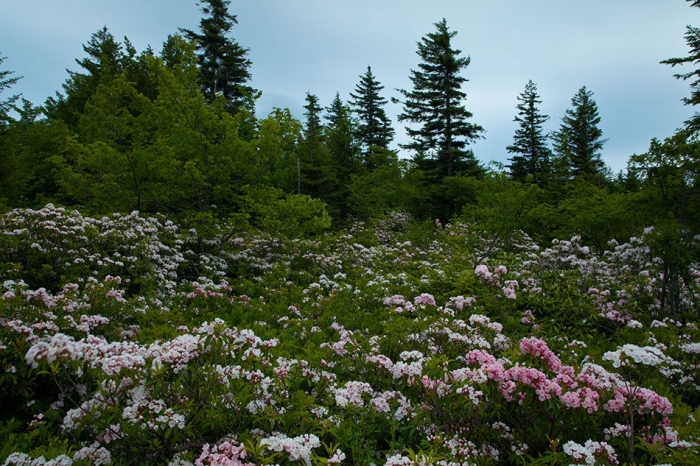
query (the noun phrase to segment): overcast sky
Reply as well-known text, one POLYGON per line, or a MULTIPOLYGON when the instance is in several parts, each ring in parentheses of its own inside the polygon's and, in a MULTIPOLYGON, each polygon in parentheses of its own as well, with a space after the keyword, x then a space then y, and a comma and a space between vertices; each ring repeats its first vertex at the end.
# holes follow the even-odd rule
MULTIPOLYGON (((602 158, 615 172, 624 169, 630 154, 645 152, 652 137, 667 138, 695 111, 680 101, 689 94, 688 83, 673 79, 673 73, 686 70, 659 64, 660 60, 689 54, 684 37, 686 25, 700 26, 700 12, 683 0, 388 0, 232 0, 229 12, 238 16, 239 24, 232 30, 232 38, 250 50, 252 86, 264 92, 257 109, 262 117, 273 107, 288 107, 301 120, 306 91, 319 95, 322 106, 328 106, 337 91, 346 101, 369 64, 384 87, 385 98, 399 97, 396 88, 411 89, 410 70, 417 68, 416 42, 435 29, 434 24, 444 18, 451 30, 458 31, 452 45, 471 58, 471 64, 464 72, 467 109, 475 115, 471 121, 486 128, 485 138, 472 146, 477 157, 485 163, 493 160, 507 163, 506 146, 513 142, 517 97, 530 79, 537 84, 542 101, 540 110, 551 117, 545 130, 557 130, 574 94, 584 85, 593 92, 602 120, 600 126, 607 140, 602 158)), ((7 57, 0 70, 12 70, 24 78, 11 89, 38 105, 61 88, 67 77, 66 69, 80 70, 74 60, 85 57, 82 47, 103 25, 120 41, 126 36, 140 52, 149 44, 157 53, 169 34, 177 33, 179 27, 197 30, 202 16, 197 0, 4 0, 0 17, 0 54, 7 57)), ((403 125, 395 122, 396 143, 407 142, 403 125)), ((389 104, 386 111, 393 117, 402 111, 400 106, 389 104)))

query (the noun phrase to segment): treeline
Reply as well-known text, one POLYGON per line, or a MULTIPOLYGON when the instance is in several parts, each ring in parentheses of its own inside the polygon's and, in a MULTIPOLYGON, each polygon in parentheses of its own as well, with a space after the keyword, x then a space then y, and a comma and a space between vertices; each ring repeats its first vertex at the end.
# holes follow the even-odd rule
MULTIPOLYGON (((515 121, 519 124, 512 141, 503 141, 510 156, 507 166, 484 166, 469 147, 485 130, 471 119, 463 86, 470 59, 450 43, 455 34, 444 19, 418 43, 419 66, 409 72, 413 89, 399 90, 400 121, 405 123, 410 142, 402 146, 413 157, 404 160, 391 148, 396 131, 384 110, 389 98, 369 65, 345 101, 338 92, 332 102, 323 104, 312 92, 306 94, 304 118, 297 120, 288 109, 274 109, 266 118, 256 118, 255 103, 261 92, 252 87, 248 51, 229 36, 237 21, 226 0, 203 0, 199 31, 183 29, 168 37, 159 53, 149 48, 139 53, 127 39, 119 43, 106 27, 96 32, 84 46, 86 57, 78 61, 80 71, 71 71, 61 91, 38 107, 16 95, 0 102, 0 208, 38 207, 50 202, 78 208, 89 214, 134 211, 165 214, 187 228, 204 228, 224 221, 242 228, 253 227, 288 235, 311 234, 358 219, 370 221, 395 211, 410 213, 417 221, 455 220, 472 223, 504 245, 512 232, 521 229, 540 241, 576 234, 601 251, 612 237, 623 241, 651 224, 663 233, 663 244, 681 245, 677 255, 687 255, 700 232, 700 204, 698 200, 699 116, 693 118, 671 138, 651 141, 648 153, 630 156, 627 171, 614 175, 600 159, 604 142, 594 93, 583 85, 573 98, 558 130, 547 135, 542 128, 549 117, 541 112, 537 85, 530 80, 517 98, 515 121)), ((686 36, 691 55, 665 61, 669 65, 695 64, 700 56, 700 32, 689 26, 686 36)), ((677 77, 692 80, 688 105, 700 102, 699 69, 677 77)), ((0 91, 11 88, 19 78, 6 71, 0 72, 0 91)))

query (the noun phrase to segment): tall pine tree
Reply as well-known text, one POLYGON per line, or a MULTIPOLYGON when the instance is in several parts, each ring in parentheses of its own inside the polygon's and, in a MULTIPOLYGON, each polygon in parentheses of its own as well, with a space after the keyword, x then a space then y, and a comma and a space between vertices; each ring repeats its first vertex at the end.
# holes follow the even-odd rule
POLYGON ((324 132, 324 126, 321 121, 322 108, 316 95, 306 92, 305 118, 303 130, 303 137, 300 147, 297 169, 298 181, 297 194, 306 194, 310 196, 320 198, 326 201, 330 200, 335 182, 334 172, 325 141, 324 132))
POLYGON ((548 120, 549 116, 541 114, 538 106, 541 102, 537 93, 537 86, 530 80, 526 85, 525 90, 516 98, 521 102, 517 105, 518 113, 514 119, 520 125, 515 133, 513 143, 506 148, 509 153, 516 154, 509 158, 512 164, 508 165, 512 180, 523 182, 531 182, 540 186, 544 184, 547 178, 547 173, 551 170, 550 161, 551 152, 547 144, 547 137, 543 131, 542 125, 548 120))
POLYGON ((82 46, 87 56, 81 60, 76 59, 76 63, 82 68, 83 72, 68 71, 69 77, 63 85, 65 95, 56 92, 56 97, 49 97, 45 104, 46 112, 49 118, 63 120, 73 129, 77 128, 80 117, 85 110, 85 106, 91 98, 100 84, 108 82, 116 76, 130 68, 127 63, 134 59, 135 51, 128 41, 128 55, 124 50, 124 46, 116 40, 106 27, 104 27, 92 35, 88 43, 82 46))
POLYGON ((360 149, 355 137, 357 122, 352 116, 351 109, 341 99, 337 92, 331 104, 327 109, 325 117, 328 122, 324 130, 326 144, 333 165, 336 184, 330 197, 332 210, 335 217, 345 219, 349 213, 349 189, 352 176, 360 172, 362 165, 360 159, 360 149))
POLYGON ((414 141, 401 146, 416 152, 415 159, 420 168, 432 172, 440 179, 460 173, 477 175, 482 171, 472 151, 466 148, 471 142, 480 137, 483 128, 468 121, 473 115, 467 111, 463 103, 466 98, 466 93, 462 91, 462 84, 468 80, 459 74, 470 64, 470 57, 460 57, 461 51, 453 48, 450 41, 457 33, 449 30, 445 18, 440 22, 435 24, 437 31, 429 34, 418 43, 418 54, 422 61, 418 70, 411 70, 410 78, 413 84, 413 91, 398 90, 404 96, 403 111, 399 116, 399 121, 405 121, 419 125, 417 129, 406 127, 407 133, 414 141))
POLYGON ((390 120, 386 115, 384 107, 388 101, 378 93, 385 88, 376 79, 369 65, 365 74, 361 76, 361 80, 355 89, 355 93, 349 93, 352 99, 351 104, 353 111, 357 114, 359 121, 356 134, 362 146, 364 166, 371 170, 377 167, 376 155, 384 153, 389 150, 389 144, 393 141, 394 131, 390 120))
MULTIPOLYGON (((692 64, 696 64, 700 62, 700 28, 691 26, 687 26, 685 37, 687 43, 690 49, 690 55, 682 58, 674 58, 662 61, 661 64, 670 64, 673 68, 677 65, 692 64)), ((687 73, 681 73, 674 75, 675 78, 684 80, 693 79, 690 84, 691 90, 691 96, 682 100, 687 105, 696 105, 700 104, 700 67, 687 73)), ((685 122, 687 128, 694 132, 700 131, 700 113, 696 112, 690 119, 685 122)), ((690 6, 700 8, 700 0, 693 0, 690 6)))
POLYGON ((206 16, 200 20, 200 34, 186 29, 181 29, 188 39, 196 41, 202 91, 209 102, 213 102, 219 94, 225 98, 227 110, 235 114, 244 105, 251 106, 257 91, 246 84, 252 78, 249 69, 252 63, 247 57, 248 49, 242 47, 234 40, 227 37, 234 25, 238 23, 236 15, 231 15, 228 11, 229 0, 200 0, 201 10, 206 16))
MULTIPOLYGON (((0 101, 0 129, 10 122, 9 112, 14 109, 15 102, 21 97, 18 95, 14 95, 10 97, 0 101)), ((22 77, 7 77, 15 73, 13 71, 5 70, 0 72, 0 93, 16 84, 22 77)), ((7 57, 0 56, 0 66, 7 57)))
POLYGON ((572 109, 567 109, 559 130, 553 135, 555 151, 559 157, 566 161, 574 178, 589 178, 599 174, 603 171, 604 165, 600 158, 600 153, 606 140, 601 139, 602 131, 598 126, 601 120, 596 102, 592 98, 594 92, 587 90, 584 85, 572 98, 572 109))

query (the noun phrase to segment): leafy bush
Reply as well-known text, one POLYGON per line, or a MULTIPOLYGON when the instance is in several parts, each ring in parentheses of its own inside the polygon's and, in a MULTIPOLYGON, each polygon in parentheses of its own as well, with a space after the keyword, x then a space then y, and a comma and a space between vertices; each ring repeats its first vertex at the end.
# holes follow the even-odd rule
POLYGON ((3 289, 0 298, 0 444, 3 464, 440 464, 697 464, 700 335, 696 322, 696 282, 683 282, 684 320, 673 319, 660 300, 662 270, 642 236, 597 255, 576 237, 542 249, 520 232, 505 250, 468 224, 412 226, 408 218, 394 215, 370 230, 358 223, 348 232, 292 240, 221 225, 210 231, 205 250, 196 253, 197 231, 180 231, 163 219, 115 215, 97 220, 50 206, 38 211, 14 210, 1 219, 3 289))

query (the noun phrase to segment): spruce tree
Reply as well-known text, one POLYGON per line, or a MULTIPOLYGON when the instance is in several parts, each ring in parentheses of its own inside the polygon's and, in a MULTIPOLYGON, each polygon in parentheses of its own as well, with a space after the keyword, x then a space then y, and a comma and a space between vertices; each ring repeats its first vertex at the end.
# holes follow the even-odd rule
MULTIPOLYGON (((10 121, 9 112, 14 109, 15 102, 21 97, 18 95, 14 95, 10 97, 0 101, 0 130, 10 121)), ((14 73, 14 71, 4 70, 0 72, 0 93, 16 84, 22 77, 8 77, 14 73)), ((7 57, 0 56, 0 66, 7 57)))
POLYGON ((549 116, 541 114, 537 104, 541 103, 536 86, 531 80, 526 84, 525 91, 516 98, 521 102, 516 106, 518 114, 513 120, 520 124, 515 133, 513 143, 505 149, 510 153, 516 154, 510 159, 510 175, 513 180, 523 182, 531 182, 538 185, 543 185, 551 168, 550 163, 551 152, 547 144, 547 138, 543 131, 542 125, 548 120, 549 116))
POLYGON ((96 90, 99 84, 106 81, 124 71, 124 62, 132 57, 127 57, 122 46, 109 31, 106 26, 91 35, 89 42, 83 45, 83 49, 87 56, 80 60, 76 59, 76 63, 82 68, 83 72, 68 71, 69 76, 63 87, 65 95, 56 92, 56 97, 49 97, 45 103, 46 113, 51 119, 61 119, 74 129, 77 127, 80 116, 84 111, 85 106, 96 90))
POLYGON ((403 111, 399 116, 399 121, 405 121, 419 125, 417 129, 406 127, 407 133, 414 141, 401 146, 416 153, 415 160, 420 168, 432 172, 440 179, 460 173, 476 175, 482 171, 472 151, 467 149, 468 144, 479 137, 484 128, 467 121, 473 116, 471 112, 467 111, 463 103, 466 98, 466 93, 462 91, 462 84, 468 80, 459 74, 470 64, 470 57, 460 57, 461 51, 453 48, 450 41, 457 33, 449 30, 445 19, 435 24, 437 31, 429 34, 418 43, 417 53, 421 59, 418 70, 411 70, 410 78, 413 84, 413 91, 398 90, 404 96, 403 111))
POLYGON ((247 57, 248 49, 242 47, 235 41, 227 37, 234 25, 238 23, 236 15, 231 15, 228 11, 229 0, 200 0, 201 10, 206 16, 200 20, 200 34, 186 29, 181 29, 188 39, 196 41, 202 91, 209 102, 213 102, 219 94, 225 98, 227 110, 235 113, 243 106, 251 102, 258 91, 245 84, 252 78, 249 69, 252 63, 247 57))
POLYGON ((325 117, 328 122, 324 129, 324 133, 326 144, 337 168, 339 181, 348 182, 350 175, 356 172, 359 168, 358 159, 358 146, 355 136, 357 125, 351 114, 351 110, 341 99, 337 92, 331 104, 327 109, 325 117))
POLYGON ((332 193, 334 184, 334 176, 332 166, 324 138, 324 127, 321 121, 322 108, 316 95, 306 92, 305 118, 303 130, 303 139, 301 143, 297 168, 298 181, 297 190, 298 194, 305 194, 328 201, 332 193))
POLYGON ((355 93, 349 93, 352 99, 351 106, 359 120, 356 135, 362 146, 363 155, 365 167, 371 170, 375 168, 377 164, 373 155, 378 152, 388 151, 394 136, 394 130, 390 120, 386 115, 384 107, 388 101, 378 93, 385 88, 378 82, 369 65, 365 74, 360 76, 361 80, 355 89, 355 93))
POLYGON ((326 144, 333 166, 334 177, 337 183, 331 194, 332 204, 331 202, 332 211, 337 218, 345 219, 349 213, 349 205, 350 185, 352 176, 358 174, 362 166, 360 159, 360 148, 355 136, 357 123, 353 117, 350 107, 341 100, 339 93, 336 94, 331 104, 327 109, 325 117, 328 122, 324 130, 326 144))
POLYGON ((587 90, 584 85, 572 99, 572 109, 567 109, 559 130, 553 136, 558 156, 566 161, 574 178, 587 178, 600 174, 604 168, 604 164, 600 159, 600 152, 606 140, 601 139, 602 131, 598 126, 601 120, 596 102, 592 98, 594 92, 587 90))
MULTIPOLYGON (((670 64, 673 68, 677 65, 692 64, 696 64, 700 62, 700 28, 691 26, 687 26, 685 37, 687 43, 690 49, 690 53, 687 57, 679 58, 674 58, 662 61, 661 64, 670 64)), ((674 74, 674 78, 685 80, 692 79, 690 85, 691 91, 690 97, 682 99, 685 105, 696 105, 700 104, 700 67, 687 73, 674 74)), ((696 112, 692 117, 685 122, 687 128, 693 132, 700 132, 700 113, 696 112)), ((693 0, 690 6, 700 8, 700 0, 693 0)))

